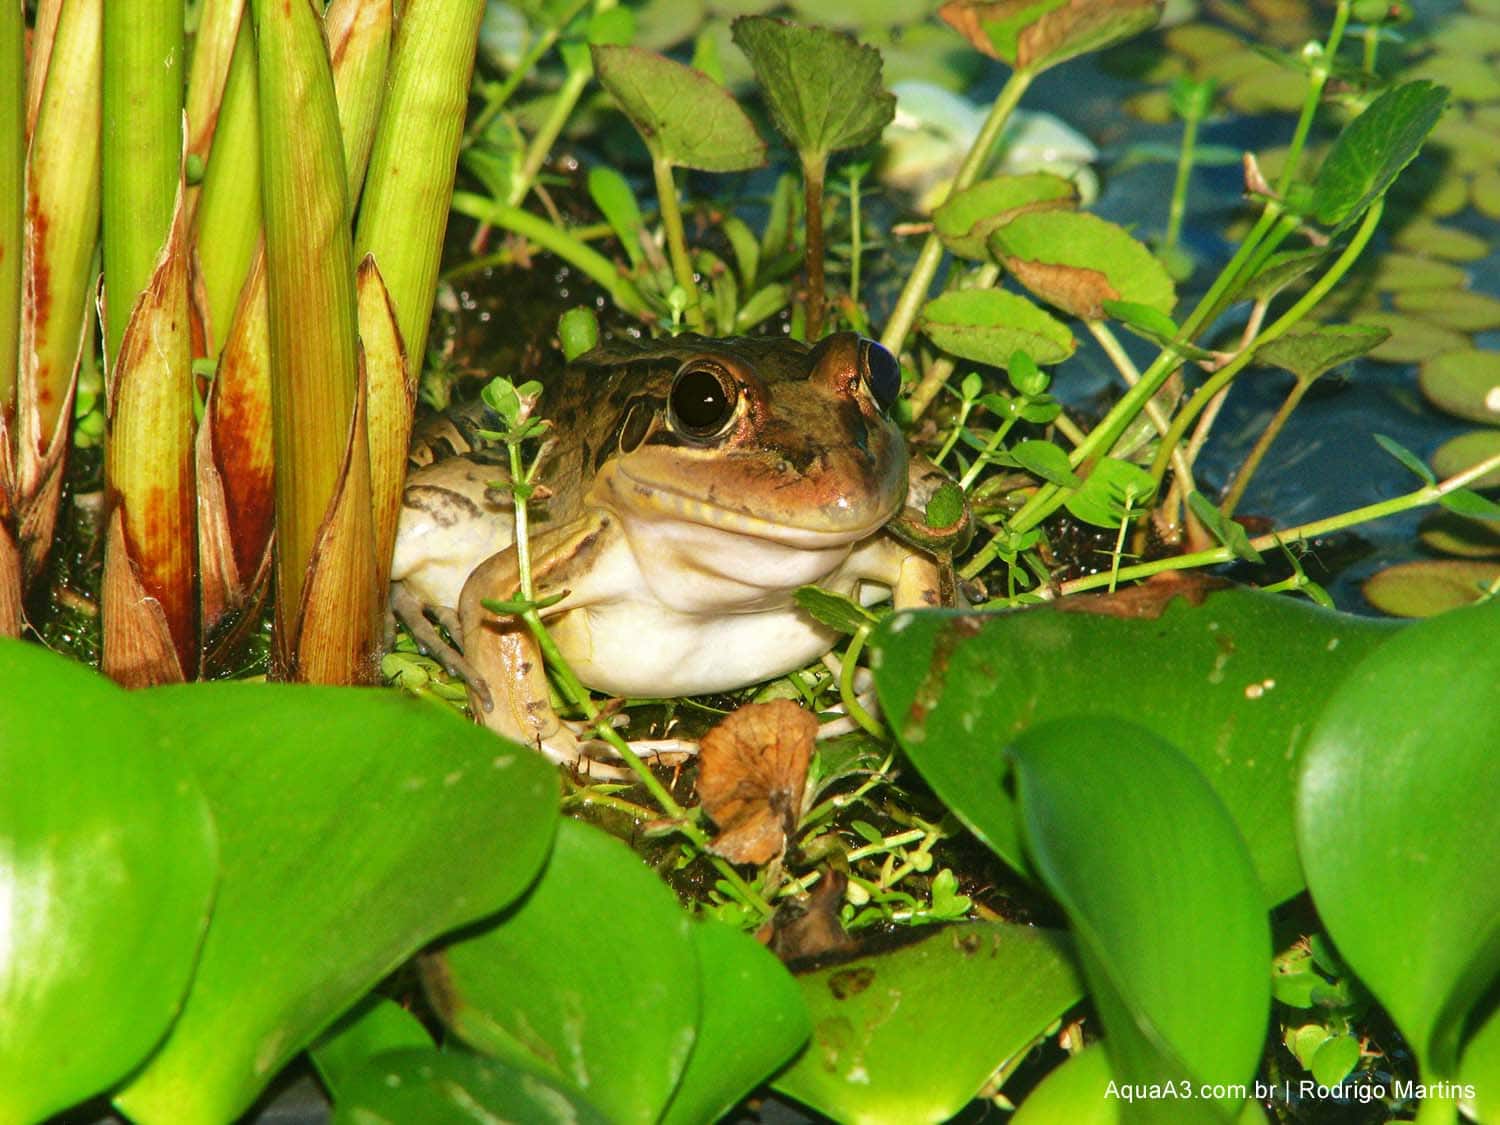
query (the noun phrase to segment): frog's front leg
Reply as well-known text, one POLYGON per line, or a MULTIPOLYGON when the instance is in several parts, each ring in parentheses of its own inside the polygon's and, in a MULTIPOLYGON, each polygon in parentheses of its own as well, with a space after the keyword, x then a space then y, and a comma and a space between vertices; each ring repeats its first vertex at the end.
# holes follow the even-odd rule
MULTIPOLYGON (((483 606, 485 600, 511 601, 520 595, 518 556, 514 545, 494 555, 476 568, 465 582, 459 600, 458 614, 465 656, 481 682, 477 689, 470 680, 470 704, 475 716, 496 732, 538 749, 557 762, 572 763, 580 757, 579 739, 562 722, 551 705, 543 656, 534 637, 519 617, 496 614, 483 606)), ((540 611, 544 619, 555 618, 606 597, 601 560, 620 540, 608 514, 596 513, 533 538, 530 547, 534 595, 539 600, 565 593, 564 599, 540 611)))

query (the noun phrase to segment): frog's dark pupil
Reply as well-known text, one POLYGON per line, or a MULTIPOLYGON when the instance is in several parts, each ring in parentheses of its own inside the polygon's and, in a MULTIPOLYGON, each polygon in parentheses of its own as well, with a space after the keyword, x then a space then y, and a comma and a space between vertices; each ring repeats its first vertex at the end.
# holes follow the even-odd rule
POLYGON ((709 370, 700 368, 686 370, 678 378, 671 394, 671 407, 677 419, 686 430, 699 434, 707 434, 716 431, 726 423, 733 412, 734 400, 719 377, 709 370))
POLYGON ((882 411, 889 409, 899 393, 901 384, 901 376, 899 363, 889 350, 875 341, 864 341, 864 363, 868 384, 877 404, 882 411))

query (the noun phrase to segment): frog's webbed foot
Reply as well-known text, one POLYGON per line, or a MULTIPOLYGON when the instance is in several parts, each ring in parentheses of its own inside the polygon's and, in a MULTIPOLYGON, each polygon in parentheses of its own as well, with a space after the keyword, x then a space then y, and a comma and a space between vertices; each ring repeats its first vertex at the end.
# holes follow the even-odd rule
POLYGON ((461 652, 445 640, 434 625, 434 621, 453 636, 460 635, 458 616, 446 607, 426 605, 401 583, 392 583, 390 601, 392 613, 410 632, 421 650, 439 662, 450 675, 462 680, 487 708, 491 705, 490 691, 483 677, 461 652))

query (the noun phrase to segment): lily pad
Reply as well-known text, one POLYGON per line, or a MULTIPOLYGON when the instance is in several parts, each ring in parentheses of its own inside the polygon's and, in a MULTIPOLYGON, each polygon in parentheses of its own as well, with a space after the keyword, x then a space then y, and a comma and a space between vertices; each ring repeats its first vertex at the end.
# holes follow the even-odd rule
MULTIPOLYGON (((1433 469, 1439 477, 1447 478, 1483 460, 1500 453, 1500 430, 1486 429, 1467 433, 1451 439, 1437 449, 1432 458, 1433 469)), ((1500 470, 1494 470, 1472 483, 1471 487, 1483 489, 1500 487, 1500 470)))
POLYGON ((1469 336, 1402 313, 1377 311, 1359 313, 1361 322, 1372 327, 1384 327, 1390 331, 1390 337, 1368 353, 1371 358, 1386 362, 1401 363, 1420 362, 1441 354, 1470 348, 1469 336))
POLYGON ((556 820, 556 779, 545 759, 427 703, 389 692, 234 682, 155 689, 134 697, 152 719, 173 731, 197 775, 219 828, 222 874, 212 919, 184 1009, 160 1050, 115 1100, 131 1118, 188 1122, 231 1120, 247 1107, 281 1066, 390 971, 443 932, 492 913, 520 894, 542 864, 556 820))
POLYGON ((1005 368, 1016 351, 1026 352, 1037 364, 1055 364, 1069 357, 1077 345, 1070 331, 1058 320, 1023 297, 1001 290, 953 290, 929 301, 922 311, 919 327, 939 347, 958 357, 1005 368))
POLYGON ((1290 809, 1294 770, 1306 738, 1307 717, 1365 654, 1390 635, 1392 623, 1333 613, 1300 601, 1241 590, 1214 593, 1198 604, 1145 587, 1128 598, 1074 597, 1060 604, 1001 614, 943 612, 897 613, 886 619, 872 636, 875 681, 884 712, 899 740, 930 786, 959 819, 1015 868, 1027 869, 1012 804, 998 783, 1003 769, 1002 750, 1017 734, 1040 722, 1103 712, 1150 729, 1194 760, 1229 809, 1248 844, 1271 904, 1297 892, 1303 882, 1293 843, 1290 809))
POLYGON ((1155 0, 1031 0, 949 0, 939 8, 938 15, 981 52, 1008 63, 1011 67, 1036 73, 1084 53, 1100 49, 1153 27, 1160 12, 1155 0))
POLYGON ((1479 213, 1490 219, 1500 219, 1500 170, 1488 169, 1475 174, 1470 187, 1473 205, 1479 213))
MULTIPOLYGON (((1451 89, 1454 98, 1464 101, 1491 101, 1500 98, 1500 79, 1496 75, 1492 64, 1482 58, 1450 51, 1442 51, 1414 65, 1409 72, 1411 77, 1424 79, 1441 84, 1451 89)), ((1488 26, 1483 20, 1479 26, 1488 26)))
POLYGON ((1430 322, 1461 332, 1476 332, 1500 328, 1500 299, 1484 294, 1462 291, 1410 290, 1397 295, 1394 304, 1398 310, 1420 317, 1430 322))
POLYGON ((1419 382, 1422 393, 1434 406, 1458 417, 1480 422, 1500 423, 1500 354, 1475 348, 1447 351, 1428 360, 1421 367, 1419 382))
POLYGON ((1500 563, 1466 560, 1421 560, 1392 566, 1375 574, 1365 581, 1362 588, 1365 598, 1377 609, 1392 616, 1417 618, 1434 616, 1475 602, 1490 585, 1500 578, 1500 563))
POLYGON ((1476 261, 1489 255, 1490 245, 1484 238, 1456 227, 1448 226, 1426 219, 1417 219, 1403 225, 1394 235, 1393 243, 1404 250, 1456 262, 1476 261))
POLYGON ((1228 86, 1223 96, 1230 107, 1242 114, 1251 115, 1294 110, 1302 103, 1304 86, 1280 67, 1251 68, 1248 73, 1228 86))
MULTIPOLYGON (((1232 818, 1192 761, 1149 730, 1116 718, 1082 716, 1038 725, 1023 732, 1005 753, 1012 764, 1026 849, 1039 876, 1070 918, 1091 997, 1104 1022, 1106 1046, 1121 1081, 1137 1085, 1180 1081, 1232 1085, 1248 1082, 1260 1058, 1270 1006, 1270 933, 1259 880, 1232 818)), ((1218 1101, 1224 1111, 1234 1113, 1243 1099, 1230 1095, 1218 1101)))
POLYGON ((948 249, 958 255, 975 260, 988 260, 990 256, 987 245, 988 236, 1000 226, 1029 211, 1070 207, 1077 203, 1077 189, 1071 181, 1048 173, 1039 172, 1022 175, 1002 176, 982 181, 954 194, 933 212, 934 228, 948 249))
POLYGON ((1311 382, 1333 367, 1349 362, 1370 351, 1389 337, 1389 330, 1383 327, 1352 324, 1348 325, 1328 325, 1290 332, 1259 350, 1256 357, 1259 362, 1286 369, 1303 382, 1311 382))
POLYGON ((1500 620, 1500 602, 1492 601, 1412 625, 1368 657, 1356 673, 1335 689, 1312 731, 1296 797, 1299 846, 1315 906, 1341 956, 1386 1008, 1418 1057, 1424 1081, 1456 1079, 1465 1024, 1500 975, 1500 820, 1494 814, 1494 795, 1500 791, 1500 710, 1494 707, 1494 684, 1500 680, 1500 649, 1492 643, 1500 620))
POLYGON ((217 880, 215 828, 202 794, 161 728, 136 700, 104 678, 40 646, 0 639, 0 675, 9 686, 0 741, 0 902, 4 902, 0 987, 0 1118, 16 1122, 41 1120, 108 1087, 140 1064, 173 1021, 191 977, 217 880), (84 713, 88 722, 63 721, 84 713))
POLYGON ((1445 114, 1432 131, 1432 144, 1446 164, 1448 172, 1471 173, 1495 166, 1494 127, 1480 124, 1457 113, 1445 114))
POLYGON ((807 27, 765 16, 746 16, 733 22, 733 39, 750 60, 777 127, 806 160, 819 161, 832 152, 863 145, 877 138, 894 115, 896 98, 883 87, 880 52, 857 42, 847 35, 817 27, 807 27))
POLYGON ((1066 938, 1041 929, 1002 923, 971 923, 948 927, 914 944, 797 977, 813 1022, 813 1038, 806 1051, 771 1084, 775 1089, 839 1121, 857 1125, 946 1121, 972 1098, 995 1069, 1024 1050, 1083 993, 1066 938))
POLYGON ((1318 221, 1338 231, 1357 221, 1371 203, 1381 196, 1417 153, 1441 115, 1449 94, 1444 88, 1425 81, 1406 82, 1383 93, 1342 132, 1320 169, 1313 184, 1311 211, 1318 221))
POLYGON ((1380 255, 1375 259, 1372 282, 1379 291, 1398 292, 1414 289, 1430 289, 1456 290, 1466 284, 1467 279, 1463 270, 1450 264, 1414 254, 1389 253, 1380 255))
POLYGON ((989 239, 990 248, 1019 282, 1042 299, 1077 317, 1100 320, 1105 316, 1102 301, 1123 300, 1145 305, 1169 316, 1175 303, 1175 290, 1167 271, 1145 246, 1120 227, 1087 212, 1047 211, 1024 214, 996 230, 989 239))
POLYGON ((1494 521, 1466 516, 1444 510, 1425 518, 1419 528, 1419 537, 1425 546, 1438 553, 1473 559, 1500 558, 1500 528, 1494 521))
POLYGON ((632 46, 590 45, 596 75, 635 126, 651 152, 675 166, 714 172, 739 171, 764 165, 766 148, 749 119, 726 90, 700 71, 641 48, 632 46))

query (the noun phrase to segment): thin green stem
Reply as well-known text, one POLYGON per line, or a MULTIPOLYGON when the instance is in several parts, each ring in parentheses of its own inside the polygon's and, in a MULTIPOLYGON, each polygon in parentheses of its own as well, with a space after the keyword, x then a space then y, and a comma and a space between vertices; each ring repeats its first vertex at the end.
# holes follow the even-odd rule
POLYGON ((614 263, 579 240, 573 233, 560 229, 541 217, 518 207, 500 203, 487 197, 465 192, 456 192, 452 200, 452 209, 475 219, 514 231, 571 264, 605 290, 620 310, 640 316, 651 316, 651 308, 634 284, 619 273, 614 263))
POLYGON ((1308 87, 1282 172, 1277 184, 1277 194, 1284 198, 1295 177, 1302 152, 1344 33, 1350 13, 1350 0, 1340 0, 1336 5, 1334 20, 1321 58, 1310 67, 1308 87))
POLYGON ((870 631, 869 625, 860 627, 852 638, 840 664, 839 686, 840 696, 847 714, 862 728, 876 738, 886 738, 886 733, 881 724, 860 704, 852 682, 859 657, 867 641, 870 631))
POLYGON ((812 153, 803 155, 802 165, 804 181, 805 261, 807 284, 807 308, 806 340, 816 342, 822 335, 825 304, 825 250, 823 204, 827 154, 812 153))
POLYGON ((573 0, 554 24, 546 28, 533 39, 513 70, 486 97, 485 104, 475 116, 466 134, 465 146, 472 144, 505 105, 514 92, 556 42, 564 29, 592 0, 573 0))
POLYGON ((1281 430, 1312 384, 1312 381, 1299 378, 1255 443, 1236 473, 1220 504, 1221 514, 1226 518, 1232 516, 1252 478, 1281 430))
POLYGON ((653 174, 658 195, 660 214, 666 234, 675 283, 683 290, 687 303, 684 310, 690 329, 701 334, 707 329, 701 296, 694 277, 686 246, 685 232, 677 197, 672 165, 661 155, 652 153, 653 174))
POLYGON ((525 157, 508 194, 506 202, 517 207, 531 190, 558 136, 567 122, 592 75, 592 69, 584 64, 570 69, 552 104, 546 119, 528 144, 525 157))
POLYGON ((1185 215, 1187 194, 1192 170, 1195 159, 1196 141, 1201 116, 1195 111, 1184 119, 1184 129, 1180 147, 1173 190, 1169 206, 1168 220, 1162 248, 1164 252, 1174 250, 1178 243, 1185 215))
MULTIPOLYGON (((880 342, 896 355, 900 353, 939 266, 943 251, 941 240, 935 233, 929 235, 896 303, 880 342)), ((1033 78, 1033 74, 1025 70, 1014 70, 1006 81, 957 174, 949 191, 949 196, 970 186, 978 176, 1003 128, 1033 78)), ((914 410, 914 418, 922 412, 914 410)))
POLYGON ((860 166, 856 163, 849 166, 849 188, 851 239, 850 252, 851 256, 850 275, 850 300, 853 307, 858 309, 861 277, 862 240, 861 187, 860 166))
POLYGON ((1012 412, 998 424, 985 443, 984 447, 958 482, 961 489, 967 492, 976 480, 979 473, 994 454, 1019 417, 1019 412, 1012 412))
MULTIPOLYGON (((1128 386, 1132 387, 1139 383, 1141 376, 1123 346, 1108 325, 1101 321, 1085 320, 1085 325, 1101 346, 1128 386)), ((1165 436, 1171 423, 1154 397, 1145 402, 1143 410, 1159 434, 1165 436)), ((1191 467, 1182 451, 1178 449, 1173 452, 1173 467, 1188 489, 1194 488, 1191 467)))

